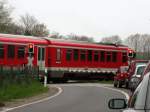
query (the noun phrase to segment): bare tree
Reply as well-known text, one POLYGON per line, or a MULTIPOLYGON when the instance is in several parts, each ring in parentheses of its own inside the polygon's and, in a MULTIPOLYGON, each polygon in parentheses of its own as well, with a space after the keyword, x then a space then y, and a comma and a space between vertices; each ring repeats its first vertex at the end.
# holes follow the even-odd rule
POLYGON ((35 24, 31 30, 33 32, 31 32, 33 36, 44 37, 44 36, 48 36, 49 32, 46 26, 47 25, 41 24, 36 24, 36 26, 35 24))
POLYGON ((141 45, 142 51, 143 53, 146 58, 149 59, 150 57, 150 35, 145 34, 143 35, 142 36, 143 41, 141 41, 142 47, 141 45))
POLYGON ((75 34, 71 33, 72 34, 67 35, 68 39, 73 40, 81 41, 90 42, 94 42, 94 39, 92 37, 84 36, 79 36, 75 34))
POLYGON ((139 51, 140 45, 139 46, 140 42, 141 35, 139 34, 133 34, 135 35, 130 35, 126 40, 127 45, 136 51, 139 51))
POLYGON ((60 39, 59 34, 58 32, 53 32, 51 33, 50 33, 49 37, 51 38, 60 39))
POLYGON ((150 57, 150 43, 149 45, 150 41, 150 35, 146 34, 133 34, 135 35, 130 35, 126 40, 126 44, 131 48, 135 50, 137 52, 137 56, 140 57, 142 57, 142 59, 149 59, 150 57))
POLYGON ((28 14, 23 15, 25 16, 21 16, 21 20, 20 20, 22 25, 25 30, 25 33, 23 34, 28 35, 32 35, 32 30, 34 27, 38 22, 36 18, 35 17, 28 14))
POLYGON ((113 35, 115 36, 107 37, 101 38, 103 39, 99 42, 104 43, 109 43, 112 44, 110 43, 115 44, 122 44, 122 41, 120 37, 116 35, 113 35))
POLYGON ((67 35, 67 38, 70 40, 75 40, 79 41, 79 36, 75 35, 77 34, 70 33, 72 34, 67 35))
POLYGON ((5 33, 7 33, 7 28, 10 26, 7 26, 11 23, 12 19, 10 16, 11 14, 11 8, 6 1, 7 0, 0 0, 0 32, 5 33))
POLYGON ((45 24, 41 23, 39 23, 37 19, 35 17, 28 14, 23 15, 25 16, 21 16, 21 21, 20 19, 21 24, 24 29, 24 35, 29 35, 41 37, 46 36, 48 36, 49 32, 49 31, 46 26, 45 24))
POLYGON ((92 37, 84 36, 80 36, 80 41, 85 41, 90 42, 94 42, 94 39, 92 37))

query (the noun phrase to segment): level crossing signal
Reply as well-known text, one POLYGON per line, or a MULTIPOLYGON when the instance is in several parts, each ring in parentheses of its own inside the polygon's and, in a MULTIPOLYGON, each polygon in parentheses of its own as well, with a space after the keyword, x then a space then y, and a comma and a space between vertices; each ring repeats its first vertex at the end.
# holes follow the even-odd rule
POLYGON ((34 45, 33 44, 29 44, 28 47, 28 53, 34 53, 34 45))

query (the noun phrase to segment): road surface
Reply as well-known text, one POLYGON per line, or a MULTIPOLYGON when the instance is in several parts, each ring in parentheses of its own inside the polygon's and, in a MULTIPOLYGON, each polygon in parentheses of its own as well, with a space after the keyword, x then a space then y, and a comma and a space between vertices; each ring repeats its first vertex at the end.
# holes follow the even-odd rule
POLYGON ((119 92, 112 90, 113 89, 104 88, 103 85, 98 84, 87 84, 83 83, 85 84, 64 84, 54 85, 62 88, 62 90, 63 90, 61 94, 49 100, 42 102, 19 108, 8 111, 9 112, 118 112, 120 111, 113 110, 109 110, 108 107, 108 103, 109 99, 114 98, 125 98, 125 95, 119 92), (97 86, 99 85, 99 87, 97 86))

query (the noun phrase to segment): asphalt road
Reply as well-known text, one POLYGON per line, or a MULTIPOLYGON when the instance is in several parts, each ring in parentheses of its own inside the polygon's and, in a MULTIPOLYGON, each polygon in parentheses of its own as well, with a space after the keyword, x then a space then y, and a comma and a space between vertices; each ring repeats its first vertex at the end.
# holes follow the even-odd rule
MULTIPOLYGON (((109 110, 108 107, 108 103, 109 99, 114 98, 125 98, 125 97, 122 93, 115 91, 114 90, 101 87, 97 87, 93 84, 67 84, 65 85, 61 84, 56 86, 60 86, 63 90, 63 92, 59 95, 58 96, 46 101, 40 103, 34 104, 27 106, 19 108, 9 111, 10 112, 120 112, 116 110, 109 110)), ((100 86, 102 86, 101 84, 100 86)))

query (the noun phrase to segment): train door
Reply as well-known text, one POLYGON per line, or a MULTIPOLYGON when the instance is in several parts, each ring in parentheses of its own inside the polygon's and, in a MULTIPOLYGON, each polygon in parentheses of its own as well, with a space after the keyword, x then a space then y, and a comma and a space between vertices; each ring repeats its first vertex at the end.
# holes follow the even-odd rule
POLYGON ((45 68, 45 47, 38 47, 38 65, 40 70, 44 70, 45 68))

